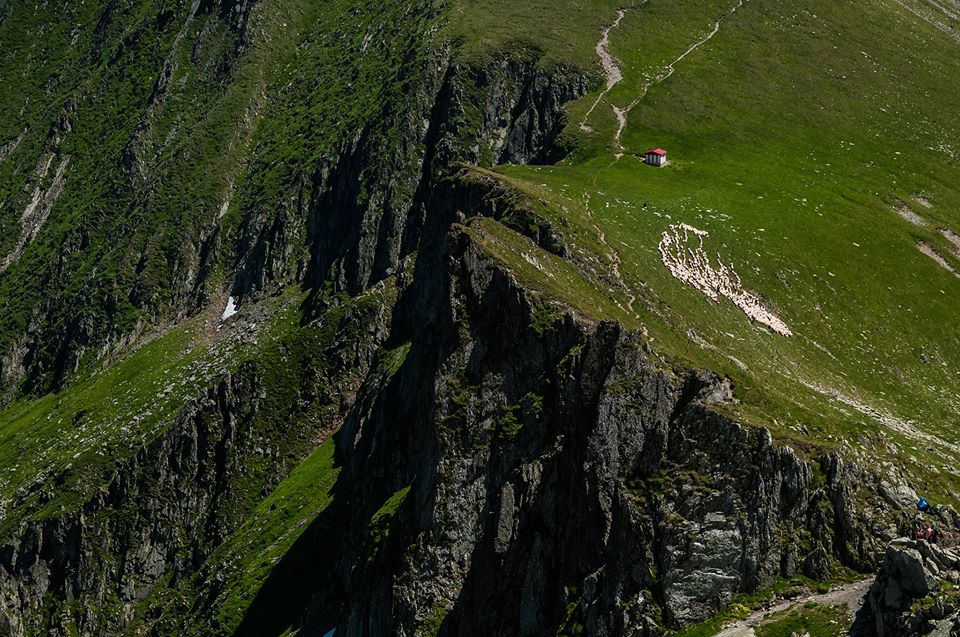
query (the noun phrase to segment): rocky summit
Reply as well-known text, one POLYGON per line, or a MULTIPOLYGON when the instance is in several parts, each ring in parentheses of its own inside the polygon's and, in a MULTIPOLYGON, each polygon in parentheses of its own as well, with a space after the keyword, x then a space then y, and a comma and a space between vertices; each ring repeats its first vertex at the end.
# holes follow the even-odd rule
POLYGON ((0 636, 490 637, 960 635, 960 153, 960 7, 956 0, 326 0, 0 0, 0 636))

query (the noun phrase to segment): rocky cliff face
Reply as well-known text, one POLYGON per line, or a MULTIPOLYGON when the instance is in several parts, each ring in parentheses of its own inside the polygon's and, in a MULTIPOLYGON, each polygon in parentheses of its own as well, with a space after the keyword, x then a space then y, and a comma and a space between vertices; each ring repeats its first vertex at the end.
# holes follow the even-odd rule
MULTIPOLYGON (((827 576, 833 558, 870 566, 883 542, 869 531, 846 527, 844 517, 862 514, 862 505, 847 496, 860 487, 837 456, 821 460, 827 472, 772 441, 768 431, 744 428, 714 410, 733 399, 729 383, 707 372, 682 373, 662 364, 637 334, 561 311, 546 326, 536 318, 545 309, 477 245, 468 225, 454 229, 448 240, 450 279, 413 306, 440 308, 433 321, 416 332, 408 359, 390 388, 367 388, 362 410, 353 413, 339 434, 353 506, 348 537, 366 537, 352 560, 343 555, 343 602, 329 593, 316 594, 312 604, 327 621, 317 627, 349 635, 424 634, 652 634, 700 620, 723 608, 735 593, 765 587, 778 575, 827 576), (410 488, 384 530, 370 524, 382 503, 410 488)), ((417 265, 436 266, 425 253, 417 265)))
MULTIPOLYGON (((0 364, 4 403, 22 391, 40 393, 63 386, 85 361, 121 351, 155 322, 195 313, 209 298, 208 279, 217 259, 214 223, 201 208, 216 178, 196 156, 217 155, 249 136, 252 122, 220 115, 232 129, 211 146, 202 136, 211 132, 206 114, 226 110, 224 104, 250 56, 244 56, 253 1, 197 0, 168 6, 144 8, 145 16, 111 2, 74 6, 60 14, 46 5, 33 7, 37 20, 49 20, 48 55, 23 67, 23 73, 49 73, 54 79, 18 113, 28 126, 5 158, 15 176, 22 166, 37 165, 26 179, 37 184, 1 202, 0 216, 22 218, 22 228, 15 245, 3 244, 4 293, 19 289, 0 329, 4 352, 0 364), (179 212, 169 217, 168 185, 180 190, 179 212), (56 22, 71 19, 76 26, 65 42, 56 22)), ((255 110, 257 95, 249 91, 237 100, 255 110)), ((30 34, 21 17, 32 7, 16 6, 21 29, 30 34)), ((14 5, 7 5, 0 13, 13 13, 14 5)))
POLYGON ((237 523, 228 512, 231 505, 231 481, 240 470, 240 460, 250 455, 256 443, 252 422, 264 389, 252 368, 226 379, 186 409, 162 437, 128 461, 118 464, 114 478, 76 513, 27 525, 16 540, 4 546, 0 585, 7 634, 36 634, 66 630, 53 618, 45 624, 43 609, 46 598, 88 602, 73 619, 81 634, 99 634, 108 626, 124 625, 123 617, 106 617, 91 611, 92 604, 104 605, 115 597, 130 605, 143 598, 164 574, 179 579, 193 568, 237 523))
MULTIPOLYGON (((113 635, 130 627, 138 608, 157 588, 174 587, 197 571, 217 547, 239 527, 249 509, 271 491, 341 420, 386 331, 390 294, 365 307, 333 308, 315 320, 327 335, 306 340, 315 349, 298 352, 285 343, 280 347, 289 363, 281 376, 269 361, 248 361, 184 407, 158 438, 92 480, 103 479, 79 505, 67 505, 68 514, 31 511, 26 503, 12 513, 24 520, 0 549, 0 635, 113 635)), ((39 502, 40 508, 70 476, 69 465, 39 502)))

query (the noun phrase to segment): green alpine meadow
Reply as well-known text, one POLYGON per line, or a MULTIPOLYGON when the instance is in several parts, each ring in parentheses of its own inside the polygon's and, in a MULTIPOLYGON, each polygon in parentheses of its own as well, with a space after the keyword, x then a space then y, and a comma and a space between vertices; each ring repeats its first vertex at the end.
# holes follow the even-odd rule
POLYGON ((949 0, 0 0, 0 637, 622 637, 950 637, 960 630, 960 4, 949 0))

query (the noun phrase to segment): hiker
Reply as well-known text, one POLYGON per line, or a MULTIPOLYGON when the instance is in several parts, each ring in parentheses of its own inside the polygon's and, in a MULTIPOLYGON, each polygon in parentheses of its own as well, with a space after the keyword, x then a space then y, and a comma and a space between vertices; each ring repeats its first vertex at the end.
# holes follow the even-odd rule
POLYGON ((934 531, 932 526, 929 522, 924 533, 924 539, 930 542, 934 534, 934 531))
POLYGON ((917 502, 917 507, 920 512, 930 512, 931 510, 930 506, 926 500, 922 495, 917 502))
POLYGON ((921 541, 925 539, 925 532, 922 525, 920 525, 920 526, 916 532, 915 537, 916 540, 921 541))
POLYGON ((940 533, 935 524, 935 522, 932 526, 932 530, 928 540, 931 543, 938 543, 940 537, 940 533))

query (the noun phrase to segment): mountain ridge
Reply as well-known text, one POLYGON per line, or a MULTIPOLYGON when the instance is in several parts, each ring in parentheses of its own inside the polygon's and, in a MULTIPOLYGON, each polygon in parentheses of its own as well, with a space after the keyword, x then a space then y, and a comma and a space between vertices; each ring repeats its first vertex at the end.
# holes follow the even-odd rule
MULTIPOLYGON (((0 217, 5 255, 22 251, 0 275, 6 353, 0 372, 8 405, 0 417, 8 464, 1 479, 0 597, 7 634, 539 634, 664 634, 723 613, 736 598, 803 576, 826 582, 878 567, 886 542, 913 530, 913 488, 949 505, 954 489, 951 401, 953 277, 917 248, 920 242, 950 265, 954 165, 947 148, 928 144, 907 166, 886 149, 890 137, 949 136, 951 93, 928 90, 949 75, 951 45, 926 39, 932 26, 911 30, 906 51, 870 39, 912 15, 900 3, 793 10, 778 3, 628 3, 599 2, 546 12, 542 2, 390 2, 376 8, 345 0, 314 8, 287 1, 92 3, 53 16, 51 6, 0 5, 0 42, 14 42, 19 30, 49 35, 39 55, 34 37, 0 55, 4 84, 25 68, 36 74, 0 94, 0 217), (636 161, 647 140, 670 149, 671 166, 657 171, 636 161), (598 53, 604 32, 623 79, 605 84, 598 53), (703 248, 663 243, 681 223, 692 229, 703 248), (807 151, 842 134, 827 166, 807 151), (896 94, 896 113, 876 115, 871 106, 896 94), (906 206, 925 226, 902 220, 894 206, 906 206), (819 87, 820 112, 810 109, 808 87, 819 87), (742 51, 778 51, 763 63, 742 51), (890 346, 907 333, 913 352, 890 346)), ((936 518, 954 529, 957 515, 942 505, 936 518)))

